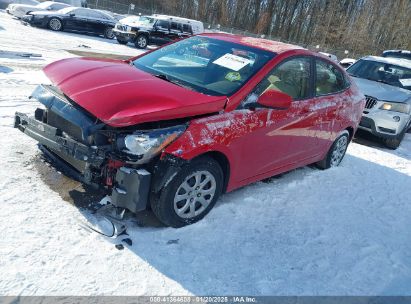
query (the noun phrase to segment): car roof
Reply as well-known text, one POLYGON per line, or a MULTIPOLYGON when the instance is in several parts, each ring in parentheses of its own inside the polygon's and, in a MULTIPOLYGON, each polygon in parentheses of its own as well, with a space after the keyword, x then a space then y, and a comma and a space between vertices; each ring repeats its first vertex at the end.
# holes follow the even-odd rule
POLYGON ((402 58, 389 57, 371 56, 367 56, 360 59, 366 60, 375 61, 379 62, 384 63, 395 65, 411 69, 411 60, 402 58))
POLYGON ((383 54, 392 53, 407 54, 411 54, 411 51, 407 50, 387 50, 383 51, 383 54))
POLYGON ((304 48, 299 46, 271 40, 261 38, 257 38, 231 34, 227 33, 205 33, 200 35, 208 37, 218 39, 226 41, 245 45, 262 49, 270 51, 278 54, 286 51, 295 50, 303 50, 304 48))
POLYGON ((149 17, 161 20, 167 20, 179 22, 197 23, 201 23, 202 22, 197 20, 191 19, 190 19, 182 17, 172 16, 168 15, 164 15, 154 14, 155 15, 147 16, 148 17, 149 17))

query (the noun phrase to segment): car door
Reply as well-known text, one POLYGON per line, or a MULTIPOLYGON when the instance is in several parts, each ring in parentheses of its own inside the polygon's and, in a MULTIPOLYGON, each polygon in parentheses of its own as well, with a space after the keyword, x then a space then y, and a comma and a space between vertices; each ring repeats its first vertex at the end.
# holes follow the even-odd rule
POLYGON ((315 102, 319 117, 322 118, 318 122, 318 130, 319 146, 328 147, 333 142, 341 128, 342 123, 340 114, 345 110, 350 111, 351 97, 345 93, 345 89, 349 86, 343 74, 338 67, 331 63, 316 57, 315 62, 315 102))
POLYGON ((315 107, 315 100, 313 96, 313 81, 312 74, 313 58, 309 56, 302 56, 287 59, 276 66, 244 101, 238 109, 233 112, 235 117, 232 121, 247 125, 248 132, 237 138, 233 143, 238 154, 238 161, 250 164, 239 174, 240 180, 244 180, 251 176, 256 177, 287 170, 308 162, 320 153, 317 136, 316 127, 318 117, 315 107), (294 98, 290 108, 286 109, 269 109, 258 105, 258 99, 266 90, 279 90, 294 98))
POLYGON ((171 41, 179 39, 182 35, 182 24, 177 22, 171 22, 170 27, 170 32, 167 38, 168 38, 169 41, 171 41))
POLYGON ((87 12, 84 12, 83 9, 75 9, 67 13, 67 17, 65 23, 64 28, 68 30, 78 31, 82 32, 87 31, 86 28, 86 22, 87 12))
POLYGON ((102 14, 100 12, 89 10, 88 15, 88 19, 87 26, 88 32, 96 34, 103 34, 105 29, 107 25, 106 24, 109 20, 102 14))
POLYGON ((150 39, 154 44, 158 44, 159 45, 167 43, 170 41, 168 35, 169 37, 170 29, 170 22, 167 20, 157 20, 154 26, 153 32, 150 35, 150 39))

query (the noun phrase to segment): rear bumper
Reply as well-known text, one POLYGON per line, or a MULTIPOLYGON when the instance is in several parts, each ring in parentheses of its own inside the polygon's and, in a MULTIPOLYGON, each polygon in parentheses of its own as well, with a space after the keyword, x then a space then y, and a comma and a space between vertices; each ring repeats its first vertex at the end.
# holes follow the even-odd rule
POLYGON ((141 211, 146 209, 150 189, 151 175, 147 170, 124 167, 115 168, 116 171, 112 183, 109 187, 105 183, 107 176, 108 169, 107 165, 108 161, 107 151, 94 146, 88 146, 82 143, 66 137, 61 136, 60 130, 25 114, 16 112, 15 117, 15 122, 13 126, 40 143, 40 148, 50 162, 65 174, 79 181, 92 186, 103 187, 111 193, 111 202, 116 206, 126 208, 133 212, 141 211))

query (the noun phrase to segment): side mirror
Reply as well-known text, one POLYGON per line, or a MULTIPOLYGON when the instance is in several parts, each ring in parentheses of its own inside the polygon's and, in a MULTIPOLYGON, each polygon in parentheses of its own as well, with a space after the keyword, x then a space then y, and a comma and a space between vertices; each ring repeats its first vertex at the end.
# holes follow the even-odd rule
POLYGON ((69 14, 70 17, 74 17, 75 15, 76 14, 73 13, 69 14))
POLYGON ((265 107, 277 109, 286 109, 290 107, 292 102, 292 97, 285 93, 275 90, 267 90, 258 98, 257 103, 265 107))

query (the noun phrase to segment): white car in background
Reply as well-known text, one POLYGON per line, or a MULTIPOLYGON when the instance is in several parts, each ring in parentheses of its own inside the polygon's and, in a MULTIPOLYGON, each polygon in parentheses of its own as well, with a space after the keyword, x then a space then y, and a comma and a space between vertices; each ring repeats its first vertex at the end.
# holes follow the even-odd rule
POLYGON ((356 62, 356 59, 350 58, 346 58, 342 59, 339 63, 340 65, 346 69, 350 66, 356 62))
POLYGON ((355 82, 359 88, 366 97, 366 103, 360 123, 358 128, 369 132, 382 139, 385 145, 392 149, 398 148, 406 132, 411 126, 411 60, 396 58, 368 56, 360 59, 348 68, 347 71, 355 82))
POLYGON ((5 9, 11 4, 21 4, 36 5, 40 3, 39 1, 33 0, 0 0, 0 9, 5 9))
POLYGON ((71 6, 67 4, 51 1, 45 1, 47 2, 43 2, 36 5, 18 4, 10 4, 6 10, 6 12, 18 18, 21 18, 27 14, 32 12, 41 11, 55 11, 71 6))

